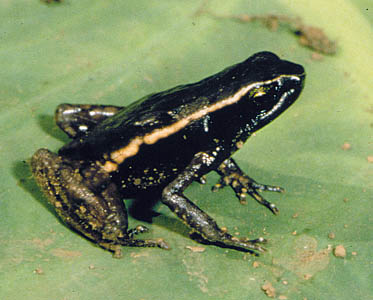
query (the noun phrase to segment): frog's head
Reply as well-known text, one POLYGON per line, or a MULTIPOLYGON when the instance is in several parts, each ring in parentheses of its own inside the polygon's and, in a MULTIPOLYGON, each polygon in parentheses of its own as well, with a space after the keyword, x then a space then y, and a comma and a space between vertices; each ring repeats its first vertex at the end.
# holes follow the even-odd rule
POLYGON ((247 92, 241 102, 245 106, 245 110, 249 115, 251 132, 255 132, 273 120, 295 102, 303 88, 305 76, 304 68, 300 65, 281 59, 273 53, 267 52, 262 52, 254 55, 242 63, 247 77, 247 82, 246 84, 247 92))
POLYGON ((300 65, 281 59, 273 53, 267 52, 260 52, 250 57, 246 60, 223 71, 214 80, 219 82, 218 88, 224 87, 225 95, 221 98, 228 104, 238 104, 231 107, 236 115, 240 115, 239 119, 244 120, 249 127, 249 132, 254 132, 266 125, 278 116, 290 106, 297 98, 302 90, 304 84, 305 74, 304 68, 300 65))

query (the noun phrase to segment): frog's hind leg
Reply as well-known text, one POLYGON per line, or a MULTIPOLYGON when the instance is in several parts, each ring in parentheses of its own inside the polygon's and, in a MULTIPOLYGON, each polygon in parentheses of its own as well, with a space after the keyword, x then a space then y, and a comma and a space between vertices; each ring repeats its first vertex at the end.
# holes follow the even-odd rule
POLYGON ((39 149, 33 156, 31 160, 31 166, 32 172, 39 186, 40 186, 62 220, 74 229, 104 248, 114 252, 115 256, 119 258, 121 251, 119 246, 154 247, 158 247, 167 249, 168 245, 162 239, 154 240, 136 240, 133 235, 146 231, 145 227, 139 226, 132 230, 128 230, 127 212, 124 203, 117 191, 116 185, 110 182, 109 175, 104 170, 95 168, 85 170, 81 172, 79 162, 71 161, 55 154, 46 149, 39 149))
POLYGON ((114 115, 124 107, 117 106, 101 105, 77 104, 67 104, 65 103, 58 106, 55 112, 55 119, 56 123, 69 137, 74 138, 78 137, 86 133, 94 128, 98 124, 104 120, 114 115))
POLYGON ((259 191, 263 191, 284 192, 284 189, 278 186, 265 185, 258 183, 253 179, 248 176, 241 170, 233 159, 229 158, 224 161, 217 169, 216 171, 221 177, 219 182, 213 187, 213 191, 216 191, 228 185, 231 186, 240 202, 245 205, 247 195, 249 195, 262 205, 268 208, 275 214, 279 212, 275 204, 269 202, 262 197, 259 193, 259 191))
POLYGON ((208 242, 224 247, 233 248, 239 250, 245 250, 255 254, 254 250, 263 251, 265 250, 258 244, 266 241, 262 238, 251 240, 245 238, 239 239, 231 235, 225 230, 221 229, 213 219, 194 204, 186 197, 184 196, 183 191, 194 181, 210 171, 214 158, 213 156, 203 152, 196 154, 191 163, 186 167, 184 171, 179 174, 176 179, 172 182, 163 190, 162 197, 162 202, 168 206, 175 214, 195 232, 208 242))

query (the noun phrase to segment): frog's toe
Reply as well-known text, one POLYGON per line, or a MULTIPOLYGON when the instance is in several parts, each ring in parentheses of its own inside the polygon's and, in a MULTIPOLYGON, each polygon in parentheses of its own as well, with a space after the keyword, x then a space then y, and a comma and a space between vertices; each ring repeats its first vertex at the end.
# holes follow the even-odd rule
POLYGON ((131 238, 135 235, 147 232, 150 230, 145 226, 141 225, 139 225, 134 228, 129 230, 128 233, 128 234, 131 238))
POLYGON ((211 188, 212 192, 216 192, 220 190, 225 187, 224 185, 220 183, 217 183, 211 188))
POLYGON ((267 191, 283 193, 285 192, 285 189, 279 186, 276 186, 264 184, 258 183, 252 180, 249 184, 252 189, 263 191, 267 191))
POLYGON ((222 189, 228 185, 229 185, 230 182, 227 181, 226 178, 227 177, 221 176, 218 182, 211 188, 212 192, 216 192, 222 189))
POLYGON ((207 183, 207 179, 206 176, 202 176, 198 178, 198 182, 203 185, 207 183))
POLYGON ((165 250, 170 250, 171 248, 165 240, 161 238, 160 238, 156 240, 157 244, 158 247, 165 250))
POLYGON ((272 203, 263 198, 261 195, 254 190, 253 191, 249 191, 248 194, 259 203, 264 206, 268 208, 273 214, 277 215, 279 212, 279 211, 275 204, 272 203))

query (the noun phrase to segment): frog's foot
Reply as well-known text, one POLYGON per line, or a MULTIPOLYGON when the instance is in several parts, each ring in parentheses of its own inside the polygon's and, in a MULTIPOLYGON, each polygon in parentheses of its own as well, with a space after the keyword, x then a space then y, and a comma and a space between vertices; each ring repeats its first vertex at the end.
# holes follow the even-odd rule
POLYGON ((117 258, 120 253, 120 245, 142 247, 159 247, 165 249, 169 248, 167 244, 161 239, 148 240, 140 240, 134 239, 134 235, 146 231, 146 227, 140 226, 128 231, 128 227, 127 212, 123 202, 118 192, 115 184, 111 183, 109 174, 105 173, 99 165, 90 164, 90 167, 83 170, 79 161, 73 161, 57 155, 46 149, 39 149, 33 156, 31 160, 31 166, 32 172, 38 184, 63 221, 80 233, 104 248, 114 252, 117 258))
POLYGON ((143 233, 148 232, 149 230, 146 226, 140 225, 139 225, 134 228, 129 230, 128 229, 127 235, 128 233, 128 238, 124 240, 120 243, 125 246, 142 247, 156 247, 168 250, 170 249, 170 247, 162 238, 154 239, 150 239, 142 240, 134 239, 134 236, 143 233))
POLYGON ((279 211, 277 207, 273 204, 264 199, 258 192, 261 191, 284 192, 284 189, 278 186, 274 186, 261 184, 256 182, 256 181, 245 174, 241 170, 234 161, 232 158, 226 160, 218 167, 217 171, 221 176, 219 181, 211 190, 216 191, 226 186, 230 186, 234 191, 241 204, 246 204, 247 195, 249 195, 253 198, 258 202, 266 207, 271 210, 274 214, 278 214, 279 211))
POLYGON ((168 185, 162 192, 162 202, 168 206, 178 217, 206 242, 218 245, 218 246, 251 252, 255 254, 255 251, 265 251, 259 244, 266 241, 262 238, 251 240, 244 238, 238 239, 227 232, 224 228, 220 228, 214 220, 207 214, 190 201, 183 193, 186 187, 190 185, 195 179, 197 177, 208 172, 214 157, 206 153, 197 153, 191 163, 187 166, 183 172, 179 173, 175 180, 168 185))
POLYGON ((135 228, 128 231, 128 237, 120 238, 113 241, 99 241, 98 244, 103 248, 112 252, 115 259, 116 258, 122 258, 122 250, 121 246, 136 247, 157 247, 162 249, 167 250, 171 249, 169 245, 162 238, 156 239, 143 239, 145 240, 138 239, 134 239, 133 236, 143 232, 149 231, 145 226, 140 225, 135 228), (141 228, 141 231, 138 229, 141 228))
POLYGON ((230 247, 238 249, 242 249, 247 250, 253 254, 253 255, 258 256, 258 255, 255 251, 263 252, 267 250, 259 244, 263 244, 267 242, 267 240, 261 237, 253 240, 249 240, 248 238, 241 238, 233 237, 229 235, 228 240, 225 236, 222 245, 219 241, 215 243, 223 247, 230 247))
POLYGON ((202 185, 204 185, 208 182, 207 181, 205 174, 204 176, 199 177, 197 181, 202 185))
POLYGON ((239 238, 233 236, 226 232, 225 228, 221 228, 220 231, 219 238, 217 239, 206 236, 204 236, 199 233, 192 231, 190 237, 194 240, 200 243, 209 245, 214 244, 220 247, 225 248, 230 248, 246 252, 249 252, 254 255, 258 257, 258 253, 255 251, 262 252, 268 251, 261 245, 267 243, 267 240, 262 237, 257 238, 251 240, 245 237, 239 238))

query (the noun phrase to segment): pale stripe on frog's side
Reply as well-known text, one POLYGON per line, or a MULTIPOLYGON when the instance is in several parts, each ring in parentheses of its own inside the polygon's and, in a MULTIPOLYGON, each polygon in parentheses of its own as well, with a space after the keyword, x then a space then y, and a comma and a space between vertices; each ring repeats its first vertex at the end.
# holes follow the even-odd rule
MULTIPOLYGON (((114 151, 110 154, 110 158, 114 161, 108 161, 103 165, 103 169, 108 172, 115 172, 118 168, 118 164, 120 164, 127 158, 134 156, 138 153, 140 146, 145 143, 149 145, 155 143, 159 140, 167 137, 177 132, 192 122, 201 118, 208 114, 238 102, 252 90, 272 83, 286 77, 291 79, 300 81, 301 79, 294 75, 281 75, 273 79, 261 82, 252 83, 240 89, 233 95, 221 100, 184 118, 172 124, 159 129, 157 129, 141 137, 137 137, 131 140, 126 146, 114 151)), ((274 111, 280 105, 277 105, 270 111, 260 118, 263 118, 274 111)), ((266 92, 259 88, 256 92, 260 97, 266 92)), ((255 93, 252 97, 256 97, 255 93)))

